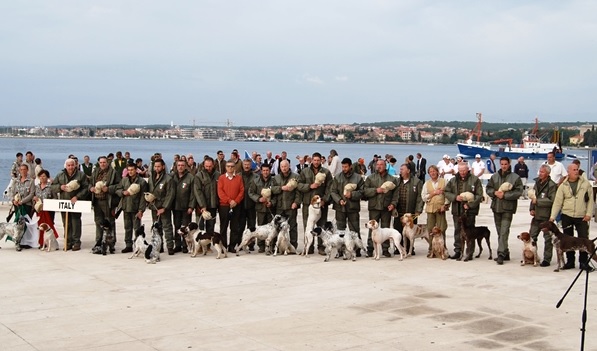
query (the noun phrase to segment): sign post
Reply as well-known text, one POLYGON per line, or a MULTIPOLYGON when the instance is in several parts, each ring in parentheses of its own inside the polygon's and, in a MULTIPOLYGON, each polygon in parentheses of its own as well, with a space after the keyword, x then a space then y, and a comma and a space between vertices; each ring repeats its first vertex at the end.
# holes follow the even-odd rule
POLYGON ((42 201, 44 210, 50 211, 61 212, 66 212, 66 219, 64 225, 64 251, 67 251, 68 239, 68 226, 69 214, 70 212, 79 213, 91 213, 91 201, 79 200, 75 202, 71 202, 70 200, 56 199, 46 199, 42 201))

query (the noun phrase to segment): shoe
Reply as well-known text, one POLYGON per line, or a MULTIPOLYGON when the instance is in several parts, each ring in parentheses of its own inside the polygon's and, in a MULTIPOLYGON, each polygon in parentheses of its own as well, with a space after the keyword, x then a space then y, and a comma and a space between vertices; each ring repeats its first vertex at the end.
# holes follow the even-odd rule
POLYGON ((359 249, 356 253, 356 257, 362 257, 361 252, 359 249))
POLYGON ((543 260, 540 264, 541 267, 546 267, 550 266, 550 263, 544 260, 544 262, 543 260))
POLYGON ((504 261, 504 256, 502 255, 498 255, 498 256, 496 260, 497 264, 499 265, 503 265, 504 261))
POLYGON ((567 269, 571 269, 575 268, 575 266, 574 262, 567 262, 562 268, 562 269, 567 270, 567 269))
POLYGON ((450 256, 450 259, 456 260, 461 258, 461 253, 459 252, 455 252, 454 254, 450 256))
POLYGON ((505 254, 504 257, 504 261, 510 261, 510 257, 509 252, 505 254))
POLYGON ((19 245, 16 246, 16 251, 19 252, 22 250, 21 246, 19 245))
POLYGON ((412 255, 413 256, 417 255, 416 254, 413 248, 412 255))
POLYGON ((234 248, 230 248, 226 251, 229 253, 236 253, 236 250, 234 248))
POLYGON ((182 247, 182 253, 187 254, 189 252, 187 247, 182 247))
POLYGON ((579 269, 584 270, 588 272, 593 272, 595 269, 590 265, 586 263, 583 263, 579 265, 579 269))
POLYGON ((259 247, 258 252, 259 253, 264 253, 265 252, 265 248, 259 247))
POLYGON ((250 252, 255 251, 255 249, 254 245, 250 246, 249 247, 249 251, 252 251, 250 252))
POLYGON ((182 248, 180 246, 176 246, 174 249, 174 252, 177 253, 182 252, 182 248))
POLYGON ((384 257, 391 257, 391 254, 387 251, 383 251, 382 254, 384 257))
POLYGON ((121 253, 128 253, 133 252, 133 250, 132 246, 126 246, 125 248, 121 250, 121 253))
POLYGON ((102 250, 100 246, 93 246, 91 250, 92 254, 102 254, 102 250))
POLYGON ((175 253, 175 252, 174 248, 169 248, 167 249, 168 251, 168 255, 174 255, 175 253))
POLYGON ((72 246, 67 246, 66 250, 68 250, 66 251, 72 250, 72 246))
POLYGON ((160 252, 159 250, 160 253, 164 253, 164 249, 162 245, 160 248, 160 252))
POLYGON ((80 244, 74 244, 72 248, 72 251, 79 251, 81 248, 80 244))
POLYGON ((318 251, 319 255, 327 256, 325 255, 327 255, 324 249, 319 249, 318 251))

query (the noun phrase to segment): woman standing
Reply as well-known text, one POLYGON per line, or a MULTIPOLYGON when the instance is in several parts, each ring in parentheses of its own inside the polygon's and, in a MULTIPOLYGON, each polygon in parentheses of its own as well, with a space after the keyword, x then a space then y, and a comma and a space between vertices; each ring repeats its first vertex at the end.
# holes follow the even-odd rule
POLYGON ((13 185, 13 193, 16 197, 12 200, 15 207, 15 214, 16 212, 15 221, 17 221, 22 216, 27 215, 31 216, 33 212, 32 209, 32 202, 34 195, 34 180, 28 177, 29 167, 25 162, 19 166, 19 175, 13 185))
POLYGON ((439 227, 442 231, 445 243, 445 232, 447 228, 446 213, 447 209, 449 206, 449 202, 445 197, 444 193, 447 182, 444 178, 439 177, 439 170, 437 166, 432 165, 428 168, 428 172, 430 179, 426 181, 422 188, 421 194, 422 198, 426 205, 425 210, 427 214, 427 227, 430 233, 434 226, 439 227))
MULTIPOLYGON (((59 236, 57 231, 54 225, 54 220, 55 212, 51 211, 47 211, 43 210, 43 200, 53 198, 50 188, 50 173, 46 170, 42 170, 36 175, 40 181, 35 187, 34 197, 33 199, 36 205, 35 207, 39 218, 38 221, 38 226, 43 223, 47 224, 52 231, 55 237, 58 238, 59 236), (37 205, 41 200, 41 206, 37 205)), ((40 229, 39 238, 39 244, 40 248, 43 247, 44 239, 44 231, 40 229)))

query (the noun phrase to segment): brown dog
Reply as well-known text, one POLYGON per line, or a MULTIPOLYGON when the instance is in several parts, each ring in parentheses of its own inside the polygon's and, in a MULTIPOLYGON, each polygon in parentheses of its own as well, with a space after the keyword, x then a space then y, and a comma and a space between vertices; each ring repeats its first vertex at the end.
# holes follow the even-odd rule
POLYGON ((474 252, 474 245, 476 240, 480 250, 478 255, 474 258, 479 258, 483 250, 482 245, 482 241, 484 237, 490 253, 488 259, 492 260, 492 251, 490 245, 490 230, 485 226, 467 226, 467 216, 468 215, 464 214, 459 217, 459 221, 461 230, 461 249, 463 253, 466 253, 465 248, 465 243, 468 247, 472 247, 470 256, 465 257, 464 261, 472 260, 474 252))
POLYGON ((523 266, 526 264, 533 264, 536 268, 540 260, 537 251, 537 246, 535 242, 531 240, 531 235, 527 232, 523 232, 516 237, 523 242, 521 266, 523 266))
MULTIPOLYGON (((597 238, 593 239, 580 238, 569 235, 563 234, 559 229, 554 222, 546 221, 540 224, 540 229, 544 232, 550 231, 554 236, 553 241, 557 256, 558 266, 554 271, 558 272, 563 265, 563 253, 570 251, 580 251, 585 252, 589 255, 593 254, 595 250, 595 245, 594 243, 597 238)), ((594 254, 591 258, 597 262, 597 256, 594 254)))
POLYGON ((430 235, 431 235, 431 251, 427 257, 430 258, 440 258, 445 261, 448 257, 448 252, 445 246, 444 234, 439 227, 436 226, 432 228, 430 235))

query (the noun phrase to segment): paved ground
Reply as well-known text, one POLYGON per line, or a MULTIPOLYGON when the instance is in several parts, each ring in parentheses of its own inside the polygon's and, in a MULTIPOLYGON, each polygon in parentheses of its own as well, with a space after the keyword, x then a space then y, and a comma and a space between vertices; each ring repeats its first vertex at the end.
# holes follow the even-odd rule
MULTIPOLYGON (((93 239, 92 214, 84 215, 83 251, 46 253, 32 249, 16 253, 11 242, 1 242, 0 259, 3 269, 0 279, 0 350, 383 350, 579 350, 584 274, 559 310, 554 307, 578 271, 553 272, 553 268, 519 267, 520 252, 516 234, 528 229, 527 202, 521 200, 510 240, 512 260, 501 267, 489 260, 486 249, 480 259, 469 262, 431 260, 424 256, 426 244, 417 241, 418 255, 400 262, 397 258, 384 258, 378 262, 363 257, 355 262, 336 260, 324 264, 322 255, 268 257, 262 254, 243 254, 218 260, 212 255, 192 259, 189 255, 162 256, 164 261, 150 266, 141 259, 127 259, 128 255, 120 254, 105 257, 88 253, 93 239)), ((590 286, 586 349, 597 350, 597 284, 593 273, 590 286)), ((477 225, 491 225, 494 256, 497 243, 489 206, 484 204, 477 225)), ((5 217, 9 207, 0 206, 0 219, 5 217)), ((453 239, 449 228, 447 238, 451 248, 453 239)), ((590 237, 597 236, 594 222, 590 237)), ((365 222, 366 214, 362 211, 360 221, 365 222)), ((146 216, 143 223, 150 224, 150 218, 146 216)), ((118 249, 123 245, 120 235, 118 249)))

